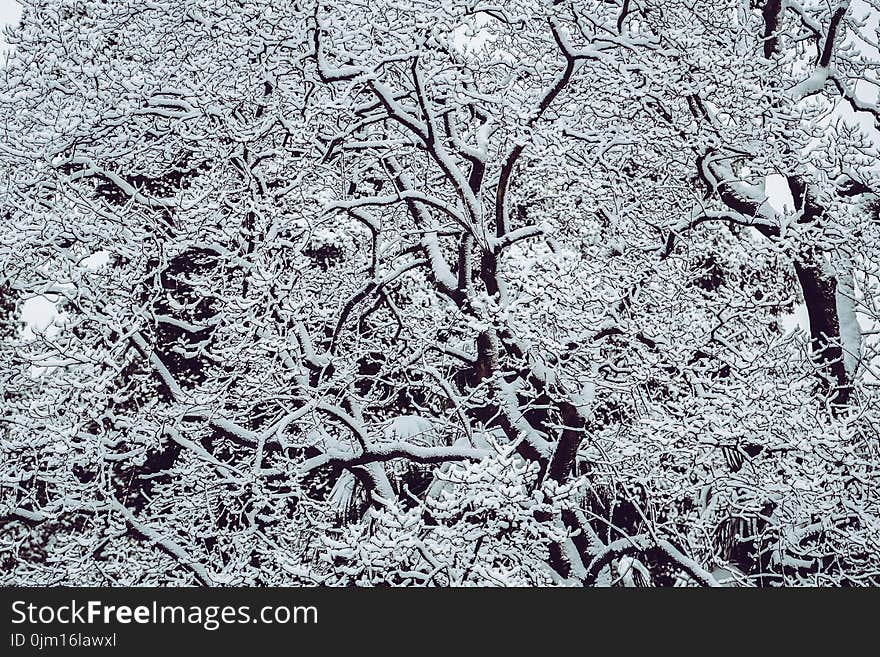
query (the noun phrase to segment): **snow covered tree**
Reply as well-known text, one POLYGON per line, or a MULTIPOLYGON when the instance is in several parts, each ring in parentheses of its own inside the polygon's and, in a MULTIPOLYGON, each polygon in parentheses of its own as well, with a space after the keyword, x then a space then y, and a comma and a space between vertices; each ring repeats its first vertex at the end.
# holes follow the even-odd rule
POLYGON ((661 0, 376 2, 26 0, 2 83, 0 162, 0 352, 4 390, 0 423, 0 544, 3 582, 28 584, 635 585, 863 585, 880 583, 880 524, 877 348, 880 167, 876 1, 825 3, 661 0), (51 326, 22 328, 20 307, 37 296, 56 304, 51 326))

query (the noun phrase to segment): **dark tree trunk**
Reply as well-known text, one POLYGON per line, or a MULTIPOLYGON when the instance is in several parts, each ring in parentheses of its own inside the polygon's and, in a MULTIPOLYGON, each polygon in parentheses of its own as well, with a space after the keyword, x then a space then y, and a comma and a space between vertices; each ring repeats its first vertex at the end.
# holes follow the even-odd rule
POLYGON ((840 325, 836 302, 836 293, 837 283, 835 279, 822 272, 821 263, 805 262, 803 259, 795 262, 795 269, 803 294, 809 318, 812 352, 825 388, 832 404, 839 407, 847 404, 852 392, 852 386, 844 364, 840 333, 840 325))

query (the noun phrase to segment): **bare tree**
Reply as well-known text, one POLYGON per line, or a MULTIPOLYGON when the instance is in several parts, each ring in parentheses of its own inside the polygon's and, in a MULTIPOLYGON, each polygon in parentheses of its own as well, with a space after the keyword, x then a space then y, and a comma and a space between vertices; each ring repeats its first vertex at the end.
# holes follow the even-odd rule
POLYGON ((5 581, 34 583, 512 585, 877 584, 878 573, 876 386, 878 108, 866 90, 878 85, 867 2, 812 7, 789 1, 478 3, 149 3, 28 0, 4 77, 2 288, 9 318, 3 337, 4 385, 0 479, 5 581), (56 303, 59 319, 44 331, 17 327, 18 306, 37 295, 56 303))

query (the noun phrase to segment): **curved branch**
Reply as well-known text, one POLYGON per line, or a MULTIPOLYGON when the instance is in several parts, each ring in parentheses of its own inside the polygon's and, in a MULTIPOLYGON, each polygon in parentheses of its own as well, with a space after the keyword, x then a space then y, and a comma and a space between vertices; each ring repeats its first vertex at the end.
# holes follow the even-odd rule
POLYGON ((326 465, 338 465, 349 469, 371 463, 379 463, 401 458, 418 463, 427 464, 436 464, 448 462, 471 460, 478 461, 490 455, 487 450, 474 448, 447 446, 424 447, 396 441, 372 446, 361 454, 354 455, 337 451, 331 450, 305 461, 302 466, 302 471, 306 473, 326 465))
POLYGON ((587 567, 583 583, 587 586, 593 585, 604 568, 610 565, 613 560, 630 554, 640 553, 652 548, 657 548, 664 552, 669 558, 686 572, 696 581, 704 586, 711 587, 720 587, 721 585, 712 574, 692 559, 685 555, 667 540, 656 540, 645 534, 632 537, 627 537, 615 540, 605 546, 596 554, 591 562, 587 567))

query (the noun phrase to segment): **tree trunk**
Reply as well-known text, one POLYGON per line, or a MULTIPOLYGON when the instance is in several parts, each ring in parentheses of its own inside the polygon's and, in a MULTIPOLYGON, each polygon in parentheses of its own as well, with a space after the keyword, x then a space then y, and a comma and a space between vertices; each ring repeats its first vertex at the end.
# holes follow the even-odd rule
POLYGON ((827 395, 833 407, 840 407, 846 405, 851 397, 852 389, 850 378, 845 366, 841 341, 840 321, 837 305, 837 282, 835 278, 824 273, 820 262, 815 262, 819 255, 814 253, 815 257, 810 260, 802 259, 795 262, 795 269, 802 290, 810 324, 811 344, 814 360, 817 365, 827 395))

